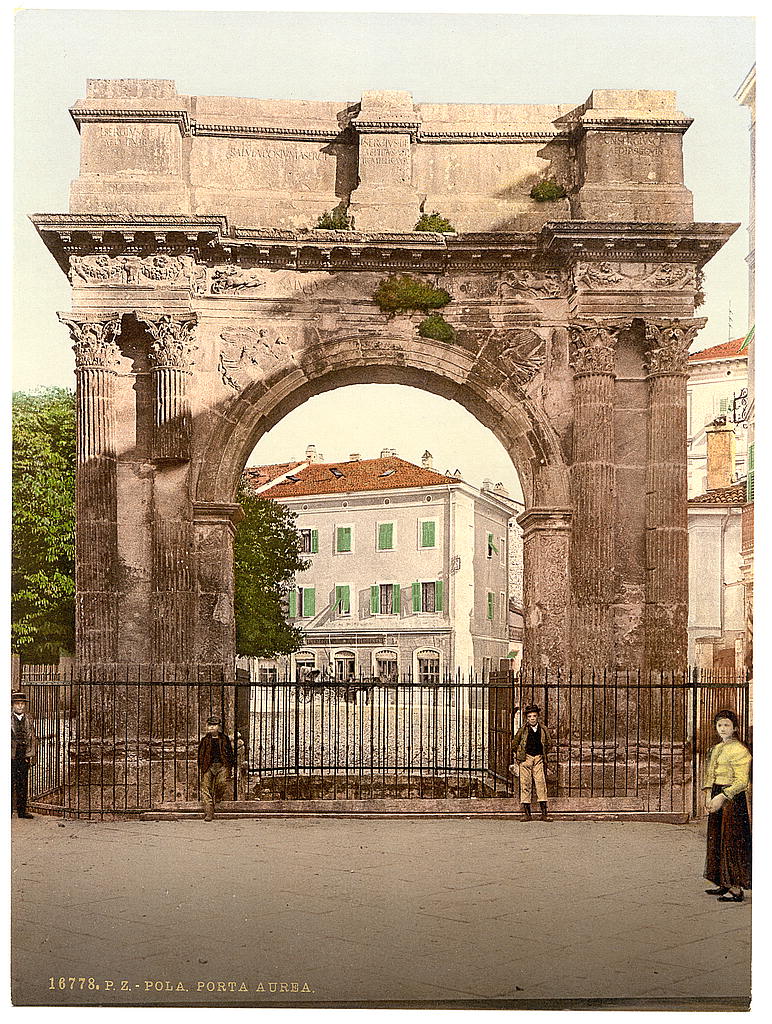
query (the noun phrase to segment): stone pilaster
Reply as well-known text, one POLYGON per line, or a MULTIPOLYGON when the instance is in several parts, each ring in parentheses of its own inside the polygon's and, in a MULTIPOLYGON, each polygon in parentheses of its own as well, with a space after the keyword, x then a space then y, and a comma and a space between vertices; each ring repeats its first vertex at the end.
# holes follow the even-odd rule
POLYGON ((236 526, 244 516, 239 504, 207 503, 194 504, 195 543, 197 566, 197 593, 198 611, 195 644, 195 658, 199 664, 222 665, 228 673, 232 673, 235 660, 234 571, 234 542, 236 526))
POLYGON ((614 498, 616 491, 614 421, 615 350, 618 334, 625 325, 589 321, 570 324, 570 361, 574 373, 573 426, 573 454, 571 470, 571 486, 574 511, 572 522, 570 564, 572 585, 572 660, 579 666, 609 666, 614 660, 612 607, 615 590, 614 526, 614 498))
POLYGON ((81 666, 114 662, 117 656, 118 608, 116 570, 117 562, 117 496, 114 391, 120 353, 115 340, 120 331, 121 322, 118 314, 97 318, 84 318, 60 313, 59 318, 70 330, 76 361, 76 407, 77 429, 76 470, 76 657, 81 666))
POLYGON ((151 456, 156 461, 187 461, 190 457, 191 421, 190 405, 187 390, 193 364, 192 352, 195 347, 191 337, 196 323, 195 313, 181 318, 165 314, 153 317, 137 312, 137 319, 145 324, 151 336, 149 352, 154 394, 154 417, 151 456))
POLYGON ((687 438, 686 383, 688 373, 688 350, 697 333, 705 323, 705 319, 673 320, 645 320, 646 343, 645 362, 648 387, 646 562, 645 645, 647 667, 651 670, 685 669, 687 659, 688 571, 686 444, 687 438))
POLYGON ((523 666, 526 671, 543 669, 547 667, 560 668, 566 664, 568 648, 569 568, 569 542, 571 526, 571 511, 567 509, 532 508, 517 519, 523 531, 524 597, 525 616, 523 666))

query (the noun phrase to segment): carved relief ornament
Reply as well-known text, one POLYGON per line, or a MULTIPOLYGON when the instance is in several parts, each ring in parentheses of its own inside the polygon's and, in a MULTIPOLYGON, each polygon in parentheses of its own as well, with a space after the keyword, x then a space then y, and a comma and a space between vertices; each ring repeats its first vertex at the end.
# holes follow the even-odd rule
POLYGON ((273 337, 266 328, 247 327, 245 328, 230 328, 222 331, 220 336, 225 346, 221 349, 218 364, 218 371, 224 383, 236 391, 241 391, 248 381, 245 376, 252 380, 262 379, 284 363, 295 364, 294 355, 289 345, 280 337, 273 337))
POLYGON ((529 268, 513 268, 501 279, 500 292, 502 298, 512 298, 516 299, 520 296, 531 298, 558 298, 566 296, 568 288, 568 281, 566 273, 559 269, 549 269, 533 270, 529 268))
POLYGON ((688 356, 690 347, 700 329, 708 322, 706 318, 679 320, 645 321, 646 347, 644 362, 648 375, 665 374, 686 374, 688 369, 688 356))
POLYGON ((172 284, 186 285, 194 276, 194 259, 190 256, 173 256, 163 253, 158 253, 145 257, 126 255, 112 256, 104 254, 80 256, 76 255, 70 256, 70 282, 99 286, 128 285, 149 287, 172 284))
POLYGON ((121 330, 121 316, 117 313, 97 319, 77 318, 64 313, 57 313, 59 320, 68 326, 73 344, 77 369, 95 368, 114 371, 120 359, 120 352, 115 340, 121 330))
POLYGON ((606 323, 595 321, 575 322, 568 325, 570 341, 569 360, 575 375, 596 374, 614 374, 614 355, 619 332, 629 326, 628 322, 606 323))
POLYGON ((170 367, 190 371, 193 364, 192 353, 197 347, 193 342, 193 331, 197 321, 196 314, 191 314, 176 318, 169 314, 163 314, 153 317, 136 311, 136 318, 146 325, 151 335, 150 350, 151 363, 156 367, 170 367))
POLYGON ((680 290, 696 288, 697 277, 695 267, 690 264, 668 263, 630 263, 618 261, 606 261, 594 263, 580 261, 575 265, 574 278, 576 286, 583 286, 596 290, 680 290))

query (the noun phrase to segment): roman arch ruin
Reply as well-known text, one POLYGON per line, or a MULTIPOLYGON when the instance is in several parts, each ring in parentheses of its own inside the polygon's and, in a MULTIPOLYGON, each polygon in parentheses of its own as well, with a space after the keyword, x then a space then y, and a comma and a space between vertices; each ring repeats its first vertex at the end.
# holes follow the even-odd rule
POLYGON ((687 600, 686 463, 686 356, 703 320, 695 316, 703 268, 737 226, 693 221, 692 196, 683 183, 682 138, 690 124, 670 92, 595 90, 586 102, 549 106, 415 104, 407 92, 365 92, 356 104, 185 96, 166 80, 92 80, 71 113, 81 135, 81 167, 71 189, 69 213, 34 215, 36 229, 72 284, 72 309, 60 314, 75 347, 78 414, 77 553, 77 656, 80 664, 234 665, 232 538, 239 515, 236 488, 244 462, 263 433, 309 396, 353 382, 407 383, 459 401, 496 434, 514 460, 525 494, 526 661, 537 667, 575 663, 668 669, 685 665, 687 600), (406 274, 450 293, 442 314, 455 336, 441 341, 418 333, 425 314, 386 315, 372 298, 382 280, 406 274), (419 215, 436 211, 453 223, 454 233, 415 232, 419 215), (345 211, 351 230, 315 229, 321 213, 345 211), (532 187, 548 180, 560 186, 546 202, 531 197, 532 187))

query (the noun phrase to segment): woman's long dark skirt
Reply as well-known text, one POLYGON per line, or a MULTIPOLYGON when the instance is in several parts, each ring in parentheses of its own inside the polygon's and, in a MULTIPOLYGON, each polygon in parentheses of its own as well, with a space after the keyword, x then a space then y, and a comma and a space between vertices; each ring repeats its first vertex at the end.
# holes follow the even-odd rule
MULTIPOLYGON (((724 804, 721 810, 708 814, 707 833, 707 852, 704 877, 718 886, 751 889, 751 830, 745 792, 724 804)), ((721 786, 713 785, 711 793, 712 798, 724 790, 721 786)))

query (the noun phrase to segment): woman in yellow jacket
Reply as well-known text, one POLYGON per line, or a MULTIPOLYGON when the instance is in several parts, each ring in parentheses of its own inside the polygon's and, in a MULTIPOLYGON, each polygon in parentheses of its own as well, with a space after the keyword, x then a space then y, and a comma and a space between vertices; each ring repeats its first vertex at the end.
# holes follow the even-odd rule
POLYGON ((751 754, 745 745, 737 738, 738 722, 737 716, 729 710, 721 710, 714 716, 714 724, 720 741, 710 752, 703 788, 706 793, 708 815, 705 878, 714 884, 715 888, 705 890, 707 894, 718 896, 720 903, 743 902, 743 889, 751 889, 751 831, 746 797, 749 781, 751 754))

